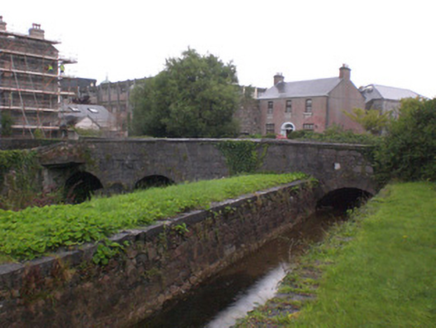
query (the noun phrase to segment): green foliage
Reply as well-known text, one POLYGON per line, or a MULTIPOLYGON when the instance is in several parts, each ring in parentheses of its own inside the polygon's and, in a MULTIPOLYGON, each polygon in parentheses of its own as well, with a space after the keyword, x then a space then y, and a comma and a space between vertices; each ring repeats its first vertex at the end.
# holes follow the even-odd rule
POLYGON ((95 264, 104 266, 108 264, 109 260, 124 251, 125 247, 130 245, 128 241, 127 241, 122 245, 116 242, 109 241, 108 239, 104 239, 102 243, 100 243, 97 247, 97 249, 93 256, 93 261, 95 264))
POLYGON ((181 223, 183 224, 179 224, 171 228, 178 234, 178 235, 183 236, 187 233, 189 232, 189 230, 186 225, 186 223, 181 223))
POLYGON ((34 130, 33 135, 35 139, 42 139, 44 138, 44 134, 43 130, 37 128, 37 129, 34 130))
POLYGON ((146 80, 144 84, 138 86, 133 90, 132 99, 135 120, 131 123, 135 135, 148 135, 156 137, 227 137, 236 136, 238 132, 238 125, 232 118, 239 101, 236 72, 235 66, 230 63, 226 64, 213 55, 201 56, 195 50, 189 49, 182 53, 182 58, 171 58, 166 60, 166 69, 154 77, 146 80))
POLYGON ((288 295, 281 294, 278 302, 288 302, 295 298, 293 286, 301 287, 316 298, 312 300, 304 300, 299 306, 298 312, 290 313, 289 308, 274 307, 274 299, 267 305, 257 310, 254 319, 251 314, 237 325, 237 327, 266 327, 268 323, 278 322, 286 316, 283 326, 292 327, 433 327, 436 320, 436 290, 434 286, 434 278, 436 274, 436 253, 433 248, 436 237, 436 221, 434 215, 436 208, 436 187, 434 183, 421 182, 390 185, 361 209, 354 211, 350 220, 331 229, 322 243, 313 246, 308 253, 299 259, 299 265, 292 269, 283 281, 284 285, 279 292, 292 292, 288 295), (314 284, 306 277, 317 277, 314 284), (311 286, 319 285, 316 290, 309 291, 311 286))
POLYGON ((259 157, 258 148, 258 144, 252 141, 236 141, 228 140, 216 144, 216 146, 223 154, 225 156, 228 168, 231 175, 234 175, 242 173, 252 173, 256 171, 261 165, 264 157, 266 153, 268 145, 263 145, 264 148, 262 153, 259 157))
MULTIPOLYGON (((9 256, 16 259, 32 259, 60 247, 69 247, 87 242, 100 241, 122 229, 132 228, 151 224, 157 220, 169 217, 173 217, 179 213, 194 209, 208 209, 211 203, 221 201, 293 181, 308 178, 303 173, 279 174, 263 174, 251 175, 208 181, 202 181, 171 186, 164 188, 153 188, 133 193, 106 198, 99 198, 77 205, 56 205, 39 208, 34 207, 18 212, 0 210, 0 255, 9 256)), ((98 258, 99 263, 112 252, 101 246, 98 258)), ((181 225, 175 229, 183 233, 187 230, 185 226, 181 225)))
POLYGON ((13 119, 10 113, 5 111, 2 111, 0 114, 1 119, 0 124, 1 130, 0 128, 1 136, 4 137, 8 137, 12 135, 12 131, 13 119))
POLYGON ((377 144, 380 138, 372 135, 358 134, 355 133, 351 130, 344 130, 344 128, 340 126, 331 126, 322 133, 318 133, 310 131, 298 130, 300 131, 294 131, 288 135, 288 139, 323 142, 341 143, 362 144, 368 144, 372 145, 377 144))
POLYGON ((392 122, 387 135, 383 140, 376 154, 378 178, 383 182, 393 179, 398 179, 406 181, 429 180, 436 181, 436 99, 431 100, 427 99, 404 99, 402 103, 398 120, 392 122))
POLYGON ((380 135, 383 129, 386 129, 390 121, 390 112, 381 113, 381 111, 374 109, 367 110, 360 108, 354 108, 351 113, 344 111, 343 112, 347 117, 361 125, 365 130, 365 131, 369 132, 373 135, 380 135))
POLYGON ((76 127, 72 129, 80 136, 85 137, 100 137, 103 135, 103 131, 101 130, 88 129, 78 128, 77 129, 76 127))
POLYGON ((40 166, 37 160, 37 151, 19 150, 10 150, 6 151, 0 151, 0 193, 5 186, 5 190, 0 196, 0 208, 7 209, 15 209, 22 208, 29 205, 35 200, 38 202, 43 200, 39 196, 38 174, 40 166))

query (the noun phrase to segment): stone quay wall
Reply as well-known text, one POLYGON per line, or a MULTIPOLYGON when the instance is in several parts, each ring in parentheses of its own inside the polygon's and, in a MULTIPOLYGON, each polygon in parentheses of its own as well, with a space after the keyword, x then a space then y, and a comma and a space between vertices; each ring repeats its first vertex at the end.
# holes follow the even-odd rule
POLYGON ((93 260, 99 245, 82 245, 79 249, 59 251, 53 255, 23 263, 16 263, 0 265, 0 327, 126 327, 144 319, 162 306, 164 302, 181 295, 204 280, 253 251, 278 234, 311 214, 315 210, 314 183, 300 181, 215 204, 209 209, 190 212, 141 229, 123 231, 109 239, 122 245, 129 244, 121 253, 110 259, 107 265, 96 265, 93 260))

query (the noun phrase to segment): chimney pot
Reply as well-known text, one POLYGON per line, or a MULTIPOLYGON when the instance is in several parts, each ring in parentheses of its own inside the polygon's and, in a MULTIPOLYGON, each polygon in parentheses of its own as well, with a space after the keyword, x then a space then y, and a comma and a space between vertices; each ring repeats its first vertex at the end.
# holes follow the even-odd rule
POLYGON ((29 36, 36 37, 34 38, 44 39, 44 30, 41 29, 41 25, 39 24, 33 23, 32 26, 33 27, 29 29, 29 36))
POLYGON ((6 31, 6 24, 7 26, 6 22, 3 21, 3 16, 0 16, 0 31, 6 31))
POLYGON ((351 73, 351 70, 347 64, 343 64, 340 68, 339 76, 341 79, 350 80, 351 73))
POLYGON ((284 82, 284 77, 282 73, 276 73, 276 75, 274 75, 274 85, 276 85, 281 82, 284 82))

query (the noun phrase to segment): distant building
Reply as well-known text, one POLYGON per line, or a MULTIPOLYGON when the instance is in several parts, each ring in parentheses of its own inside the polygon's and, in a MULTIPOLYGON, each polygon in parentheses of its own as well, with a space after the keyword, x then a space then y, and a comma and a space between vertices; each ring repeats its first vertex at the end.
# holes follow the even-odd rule
POLYGON ((258 97, 260 103, 261 117, 261 126, 262 134, 279 134, 285 136, 292 131, 303 130, 322 132, 329 127, 336 125, 359 132, 363 132, 361 126, 354 122, 345 115, 342 111, 351 112, 354 107, 364 108, 365 104, 364 97, 350 80, 350 68, 344 64, 340 69, 339 77, 293 82, 285 82, 284 77, 280 74, 274 75, 274 86, 258 97))
POLYGON ((137 79, 115 82, 106 81, 93 88, 90 88, 90 102, 92 103, 101 105, 108 109, 116 118, 117 125, 117 129, 123 132, 126 137, 129 124, 129 120, 133 118, 133 108, 130 99, 131 92, 136 84, 145 83, 146 78, 141 79, 137 79))
POLYGON ((383 113, 388 112, 392 112, 394 117, 398 117, 398 111, 400 104, 401 99, 410 98, 414 98, 421 97, 420 95, 410 90, 374 84, 373 84, 358 88, 365 99, 365 110, 374 109, 379 110, 383 113))
POLYGON ((64 64, 74 63, 74 60, 60 57, 59 51, 53 46, 59 42, 45 39, 44 32, 39 24, 33 24, 29 30, 29 34, 23 34, 8 31, 2 17, 0 15, 0 117, 9 116, 12 120, 12 137, 33 137, 36 130, 44 137, 59 137, 59 107, 62 97, 68 97, 70 94, 61 90, 59 82, 63 74, 64 64))
POLYGON ((91 130, 99 133, 97 134, 106 137, 117 137, 119 134, 116 128, 116 119, 107 109, 102 106, 93 104, 63 104, 59 113, 60 126, 62 133, 62 137, 67 138, 74 139, 78 137, 78 130, 91 130))

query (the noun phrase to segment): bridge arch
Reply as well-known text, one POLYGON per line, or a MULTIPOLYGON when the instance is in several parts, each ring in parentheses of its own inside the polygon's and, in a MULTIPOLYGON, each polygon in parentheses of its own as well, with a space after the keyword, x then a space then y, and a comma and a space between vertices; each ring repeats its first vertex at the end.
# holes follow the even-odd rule
POLYGON ((85 201, 90 199, 95 190, 102 189, 103 185, 97 177, 90 173, 85 171, 80 171, 75 173, 68 178, 65 183, 65 195, 68 200, 75 204, 81 203, 85 201))
POLYGON ((142 189, 147 189, 153 187, 165 187, 170 185, 175 184, 175 181, 165 176, 161 175, 148 175, 139 180, 135 183, 134 188, 135 190, 142 189))
POLYGON ((374 195, 369 192, 362 189, 350 187, 345 187, 343 188, 336 189, 328 192, 318 199, 317 204, 317 208, 321 208, 330 207, 337 209, 344 210, 359 206, 374 195))

